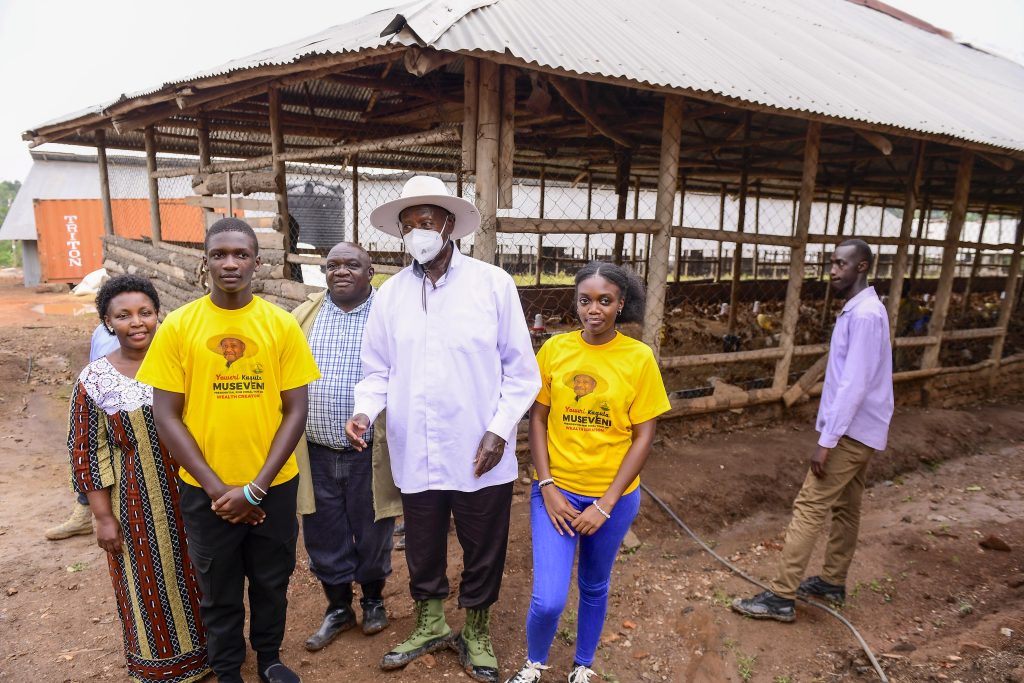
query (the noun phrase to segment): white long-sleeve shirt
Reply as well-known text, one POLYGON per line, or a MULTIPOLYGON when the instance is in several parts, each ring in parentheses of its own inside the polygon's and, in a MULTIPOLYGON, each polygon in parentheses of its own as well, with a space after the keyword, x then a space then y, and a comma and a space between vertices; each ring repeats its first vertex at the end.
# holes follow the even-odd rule
POLYGON ((473 491, 514 480, 518 474, 515 448, 517 424, 533 403, 540 387, 540 376, 519 296, 512 278, 500 268, 462 255, 456 248, 447 272, 434 286, 418 266, 407 267, 381 285, 365 327, 361 352, 364 379, 356 385, 354 414, 365 413, 372 421, 387 407, 387 437, 395 483, 403 493, 442 490, 473 491), (491 470, 478 478, 474 475, 474 461, 479 443, 487 430, 507 440, 502 460, 491 470))

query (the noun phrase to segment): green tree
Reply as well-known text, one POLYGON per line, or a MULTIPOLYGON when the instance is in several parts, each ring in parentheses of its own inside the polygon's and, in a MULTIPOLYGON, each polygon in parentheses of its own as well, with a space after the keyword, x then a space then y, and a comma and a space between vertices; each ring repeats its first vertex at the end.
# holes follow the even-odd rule
MULTIPOLYGON (((21 264, 21 241, 0 240, 0 267, 17 266, 21 264)), ((21 186, 21 181, 0 181, 0 224, 2 224, 15 197, 21 186)))

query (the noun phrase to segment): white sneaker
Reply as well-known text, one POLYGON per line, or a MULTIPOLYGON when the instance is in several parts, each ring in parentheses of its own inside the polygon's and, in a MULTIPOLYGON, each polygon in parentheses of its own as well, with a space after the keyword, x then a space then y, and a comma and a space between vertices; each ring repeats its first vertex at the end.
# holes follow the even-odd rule
POLYGON ((598 681, 596 672, 589 668, 582 665, 576 665, 567 677, 568 683, 595 683, 598 681))
POLYGON ((534 683, 540 680, 542 671, 550 668, 538 662, 527 660, 525 664, 519 672, 511 678, 507 679, 505 683, 534 683))

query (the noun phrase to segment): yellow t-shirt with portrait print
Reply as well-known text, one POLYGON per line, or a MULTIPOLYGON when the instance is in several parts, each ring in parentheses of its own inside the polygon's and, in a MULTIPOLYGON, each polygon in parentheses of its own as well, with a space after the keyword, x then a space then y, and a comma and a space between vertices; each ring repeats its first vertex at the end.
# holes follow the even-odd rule
MULTIPOLYGON (((156 389, 185 394, 183 422, 197 443, 207 463, 225 484, 238 487, 252 481, 267 459, 268 451, 283 418, 281 392, 301 387, 321 376, 306 339, 294 318, 284 310, 258 297, 236 311, 219 308, 206 296, 171 312, 160 326, 135 379, 156 389)), ((283 484, 298 474, 294 453, 284 464, 271 485, 283 484)), ((182 467, 179 473, 183 481, 196 487, 200 484, 182 467)))
MULTIPOLYGON (((650 347, 619 332, 611 341, 601 345, 590 345, 583 340, 581 330, 553 336, 542 346, 537 357, 543 383, 536 401, 550 407, 547 423, 547 438, 551 476, 559 487, 581 495, 596 497, 603 495, 614 479, 632 441, 632 426, 652 419, 669 410, 670 404, 658 366, 650 347)), ((623 493, 630 493, 640 485, 638 476, 623 493)))

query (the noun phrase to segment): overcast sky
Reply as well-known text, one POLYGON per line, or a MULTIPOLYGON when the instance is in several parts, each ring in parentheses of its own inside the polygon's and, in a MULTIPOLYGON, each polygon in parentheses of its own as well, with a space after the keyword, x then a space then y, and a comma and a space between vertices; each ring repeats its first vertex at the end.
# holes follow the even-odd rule
MULTIPOLYGON (((26 143, 20 139, 21 132, 49 120, 128 93, 151 87, 321 30, 376 10, 403 3, 399 0, 310 0, 292 5, 266 0, 178 0, 174 3, 115 0, 0 0, 0 65, 5 93, 0 111, 0 180, 23 179, 31 163, 26 143)), ((891 4, 954 33, 958 39, 1024 62, 1024 0, 888 0, 891 4)))

